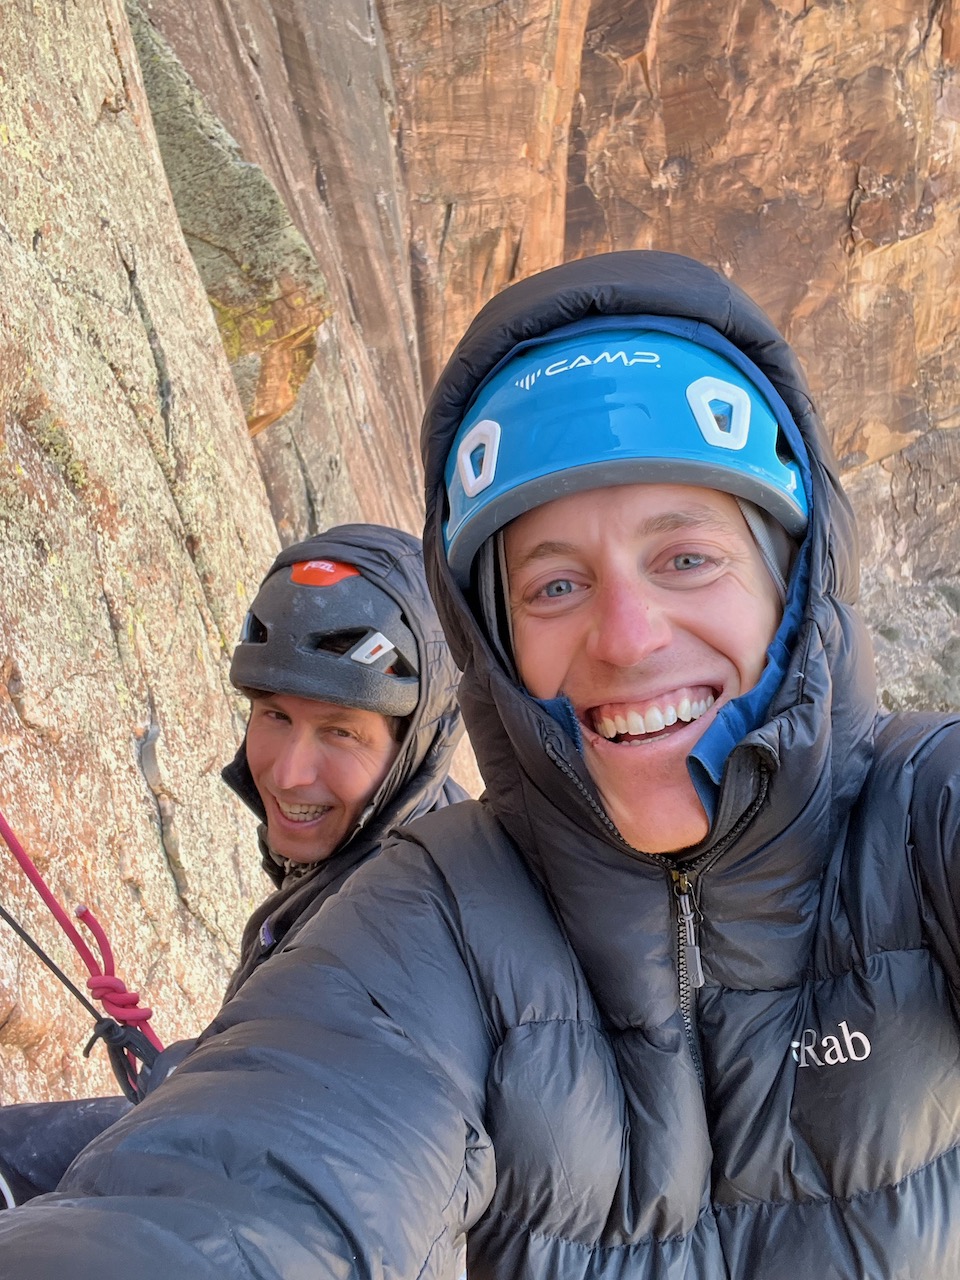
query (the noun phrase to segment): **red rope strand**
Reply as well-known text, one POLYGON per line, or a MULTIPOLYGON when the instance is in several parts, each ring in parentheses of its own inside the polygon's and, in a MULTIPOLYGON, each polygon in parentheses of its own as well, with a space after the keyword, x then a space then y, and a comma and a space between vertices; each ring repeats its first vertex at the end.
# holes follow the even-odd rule
POLYGON ((41 874, 0 811, 0 834, 18 863, 73 945, 89 974, 87 985, 94 997, 117 1022, 137 1027, 159 1052, 163 1047, 156 1034, 147 1024, 153 1009, 139 1007, 139 992, 129 992, 121 979, 116 976, 113 952, 105 931, 87 906, 79 906, 75 913, 94 938, 101 957, 99 962, 45 882, 41 874))

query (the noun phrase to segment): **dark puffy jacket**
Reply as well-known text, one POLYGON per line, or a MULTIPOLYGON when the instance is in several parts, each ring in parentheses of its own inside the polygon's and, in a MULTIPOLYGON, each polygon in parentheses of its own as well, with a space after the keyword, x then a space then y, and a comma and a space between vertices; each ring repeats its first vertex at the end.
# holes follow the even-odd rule
MULTIPOLYGON (((303 558, 324 558, 349 562, 400 604, 423 657, 419 701, 397 760, 369 807, 362 825, 332 856, 313 866, 283 865, 269 852, 262 824, 259 833, 263 869, 278 888, 253 912, 245 927, 241 945, 241 959, 225 993, 228 1000, 263 960, 284 941, 294 936, 360 864, 379 851, 387 831, 430 811, 467 798, 467 792, 447 776, 453 752, 463 732, 456 693, 459 676, 444 639, 432 600, 424 588, 419 540, 398 530, 368 525, 346 525, 333 528, 279 554, 272 569, 290 565, 303 558)), ((224 780, 264 823, 265 812, 247 763, 245 738, 232 762, 221 771, 224 780)))
MULTIPOLYGON (((232 762, 221 771, 224 780, 260 819, 259 841, 263 868, 278 888, 251 915, 243 932, 240 961, 224 995, 228 1000, 272 952, 302 929, 361 863, 378 853, 388 830, 415 817, 467 798, 466 791, 446 775, 463 729, 456 697, 459 675, 444 640, 433 603, 424 585, 420 541, 401 531, 380 526, 339 526, 279 554, 273 569, 307 558, 347 560, 399 602, 423 657, 419 701, 397 759, 352 837, 328 858, 312 866, 282 863, 271 853, 265 841, 265 810, 246 761, 245 738, 232 762)), ((0 1208, 7 1198, 18 1204, 55 1187, 76 1154, 131 1106, 123 1097, 0 1107, 0 1208)), ((185 1040, 169 1045, 145 1079, 148 1090, 156 1088, 191 1052, 197 1040, 185 1040)))
POLYGON ((921 1280, 960 1275, 960 1055, 956 1005, 960 976, 956 871, 960 849, 960 722, 949 717, 876 719, 869 643, 855 614, 854 532, 825 441, 790 351, 758 310, 720 276, 674 255, 628 253, 578 262, 518 285, 483 311, 448 366, 427 412, 428 555, 454 651, 466 668, 460 696, 489 787, 487 798, 423 818, 356 875, 287 949, 249 979, 187 1064, 155 1096, 83 1153, 60 1195, 0 1220, 0 1267, 35 1280, 89 1280, 127 1268, 146 1280, 167 1280, 175 1268, 192 1278, 451 1277, 459 1236, 469 1232, 469 1280, 864 1280, 921 1280), (520 338, 597 311, 698 316, 728 336, 768 373, 789 404, 814 454, 809 596, 791 664, 766 722, 731 752, 711 832, 689 861, 698 892, 705 985, 692 997, 684 973, 669 861, 628 850, 606 820, 574 744, 557 723, 502 673, 449 579, 437 549, 442 459, 475 381, 520 338))

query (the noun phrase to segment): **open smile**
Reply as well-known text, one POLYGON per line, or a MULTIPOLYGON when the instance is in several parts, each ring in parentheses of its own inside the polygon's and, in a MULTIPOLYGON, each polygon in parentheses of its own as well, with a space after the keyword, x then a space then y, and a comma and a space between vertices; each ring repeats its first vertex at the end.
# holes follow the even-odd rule
POLYGON ((639 699, 598 704, 585 712, 580 718, 595 735, 604 740, 619 745, 653 741, 667 737, 700 719, 717 701, 721 691, 709 686, 692 686, 671 691, 654 699, 639 699))
POLYGON ((274 796, 273 798, 280 815, 289 822, 299 825, 307 825, 318 820, 331 810, 332 806, 321 804, 287 803, 274 796))

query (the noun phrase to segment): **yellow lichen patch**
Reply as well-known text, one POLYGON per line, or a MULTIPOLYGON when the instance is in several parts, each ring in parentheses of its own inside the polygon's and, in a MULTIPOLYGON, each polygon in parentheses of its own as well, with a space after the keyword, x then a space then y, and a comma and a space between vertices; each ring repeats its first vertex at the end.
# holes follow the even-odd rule
POLYGON ((69 437, 60 419, 51 410, 46 410, 32 421, 25 424, 47 456, 58 466, 67 482, 75 489, 82 489, 88 484, 88 475, 85 465, 76 455, 69 437))

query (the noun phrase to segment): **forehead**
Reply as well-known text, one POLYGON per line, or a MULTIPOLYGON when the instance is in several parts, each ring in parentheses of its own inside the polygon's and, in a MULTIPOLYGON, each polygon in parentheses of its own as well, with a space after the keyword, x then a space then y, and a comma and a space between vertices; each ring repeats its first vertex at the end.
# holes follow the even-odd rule
POLYGON ((630 484, 588 490, 558 498, 524 513, 509 524, 505 531, 505 544, 508 561, 535 556, 542 543, 544 555, 565 545, 575 546, 586 540, 626 540, 687 529, 709 532, 734 538, 749 537, 749 530, 735 499, 729 493, 695 486, 656 484, 630 484))

